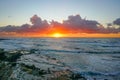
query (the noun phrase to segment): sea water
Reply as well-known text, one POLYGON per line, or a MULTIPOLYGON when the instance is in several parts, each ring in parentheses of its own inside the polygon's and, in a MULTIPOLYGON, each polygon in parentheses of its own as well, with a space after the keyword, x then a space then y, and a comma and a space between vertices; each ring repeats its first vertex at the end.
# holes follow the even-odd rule
POLYGON ((120 80, 120 39, 118 38, 12 38, 8 38, 5 40, 0 40, 0 48, 2 48, 6 50, 6 51, 13 50, 29 50, 33 49, 37 51, 40 54, 48 55, 57 59, 64 63, 64 65, 68 66, 71 70, 77 73, 79 73, 85 77, 89 80, 97 79, 98 80, 108 79, 109 80, 120 80))

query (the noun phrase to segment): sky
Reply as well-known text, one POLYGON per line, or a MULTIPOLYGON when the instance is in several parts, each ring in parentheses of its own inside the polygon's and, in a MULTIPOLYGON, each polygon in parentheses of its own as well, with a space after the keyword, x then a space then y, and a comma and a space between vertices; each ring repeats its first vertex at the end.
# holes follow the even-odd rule
POLYGON ((112 22, 114 20, 119 17, 120 17, 120 4, 119 6, 120 0, 0 0, 0 26, 9 25, 20 25, 25 23, 29 23, 29 17, 30 17, 35 14, 36 14, 43 18, 44 19, 48 19, 46 20, 51 21, 53 19, 57 21, 63 22, 61 21, 65 19, 70 15, 79 14, 84 18, 85 16, 88 19, 96 20, 102 23, 112 22))
MULTIPOLYGON (((31 20, 29 19, 35 15, 41 19, 44 20, 48 20, 46 21, 50 24, 51 21, 53 20, 63 24, 65 20, 69 20, 69 17, 67 16, 71 16, 71 15, 75 17, 77 15, 79 15, 82 20, 86 19, 87 20, 93 21, 94 20, 96 21, 105 27, 109 23, 113 25, 115 28, 115 24, 114 26, 113 23, 116 19, 120 18, 120 4, 119 6, 120 0, 0 0, 0 27, 6 27, 8 25, 20 26, 27 23, 28 24, 33 25, 35 24, 31 23, 31 20)), ((3 30, 2 28, 1 32, 3 30)), ((119 26, 118 24, 117 26, 119 26)))

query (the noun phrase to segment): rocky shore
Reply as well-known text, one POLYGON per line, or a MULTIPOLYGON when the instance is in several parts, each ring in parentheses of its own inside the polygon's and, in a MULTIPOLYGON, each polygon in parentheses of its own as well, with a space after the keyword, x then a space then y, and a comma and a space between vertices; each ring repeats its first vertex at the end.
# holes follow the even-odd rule
POLYGON ((39 53, 35 53, 35 52, 34 48, 33 50, 21 50, 5 51, 4 49, 0 49, 0 80, 86 80, 85 77, 84 77, 80 74, 72 72, 70 68, 69 67, 64 65, 64 63, 60 61, 55 58, 45 55, 43 55, 39 53))

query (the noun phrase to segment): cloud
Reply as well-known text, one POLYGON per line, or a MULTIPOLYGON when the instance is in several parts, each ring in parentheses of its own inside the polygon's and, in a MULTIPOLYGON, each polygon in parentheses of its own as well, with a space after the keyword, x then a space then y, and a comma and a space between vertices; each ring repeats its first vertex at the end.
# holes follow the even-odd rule
POLYGON ((53 20, 50 22, 50 33, 58 32, 63 33, 67 33, 68 29, 67 30, 63 24, 53 20))
POLYGON ((35 15, 31 17, 30 20, 30 21, 33 25, 37 27, 42 24, 42 22, 41 18, 36 15, 35 15))
POLYGON ((67 28, 72 32, 74 33, 75 32, 79 32, 77 33, 82 32, 89 33, 98 32, 99 27, 98 26, 100 25, 97 21, 91 20, 82 19, 80 16, 81 15, 76 15, 74 16, 72 15, 68 17, 68 20, 64 20, 63 23, 63 25, 67 28))
POLYGON ((46 20, 42 20, 41 18, 36 15, 33 15, 30 19, 30 23, 31 21, 32 25, 28 24, 22 24, 21 26, 7 25, 9 26, 0 27, 0 32, 10 32, 23 33, 35 33, 39 32, 42 33, 46 31, 47 31, 47 30, 49 27, 49 25, 47 21, 46 20))
POLYGON ((120 18, 116 19, 114 22, 113 20, 113 24, 118 25, 120 26, 120 18))
POLYGON ((33 24, 32 27, 40 27, 38 28, 43 27, 44 27, 44 28, 49 26, 48 22, 46 21, 48 20, 43 20, 39 17, 36 15, 35 15, 30 18, 30 22, 33 24))
POLYGON ((55 32, 66 33, 119 33, 120 31, 120 27, 119 28, 115 28, 114 25, 118 25, 120 26, 120 18, 119 18, 114 21, 112 22, 114 23, 109 23, 107 28, 106 28, 101 24, 97 21, 93 20, 90 20, 82 19, 80 15, 72 15, 68 16, 68 19, 63 21, 62 23, 52 20, 49 24, 47 20, 42 20, 39 16, 35 15, 34 15, 30 18, 30 22, 33 24, 29 25, 31 24, 23 24, 20 26, 14 26, 10 25, 2 27, 0 27, 0 34, 4 35, 2 34, 6 33, 4 34, 8 33, 9 35, 9 33, 13 34, 17 33, 15 34, 28 34, 32 33, 47 34, 55 32))
POLYGON ((18 27, 19 26, 15 26, 9 25, 8 26, 2 27, 0 27, 0 32, 13 32, 17 31, 18 27))
MULTIPOLYGON (((119 33, 120 32, 120 28, 115 28, 113 24, 112 26, 112 23, 109 23, 107 28, 106 28, 101 24, 98 22, 94 20, 90 20, 82 19, 80 15, 74 15, 76 16, 72 15, 68 17, 68 20, 64 20, 63 23, 64 27, 68 29, 66 30, 69 31, 71 33, 119 33)), ((120 19, 118 19, 115 21, 117 25, 119 25, 119 21, 120 19)))
POLYGON ((43 32, 49 28, 49 24, 48 24, 47 20, 43 20, 39 17, 37 15, 33 15, 30 19, 30 21, 33 25, 31 27, 31 31, 35 32, 39 31, 43 32))

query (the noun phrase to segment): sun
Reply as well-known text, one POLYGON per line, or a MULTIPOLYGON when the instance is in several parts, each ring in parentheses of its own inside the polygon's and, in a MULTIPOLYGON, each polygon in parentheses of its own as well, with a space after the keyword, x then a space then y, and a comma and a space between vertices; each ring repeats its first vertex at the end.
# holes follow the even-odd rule
POLYGON ((63 35, 59 33, 55 33, 54 32, 53 37, 58 38, 63 36, 63 35))

